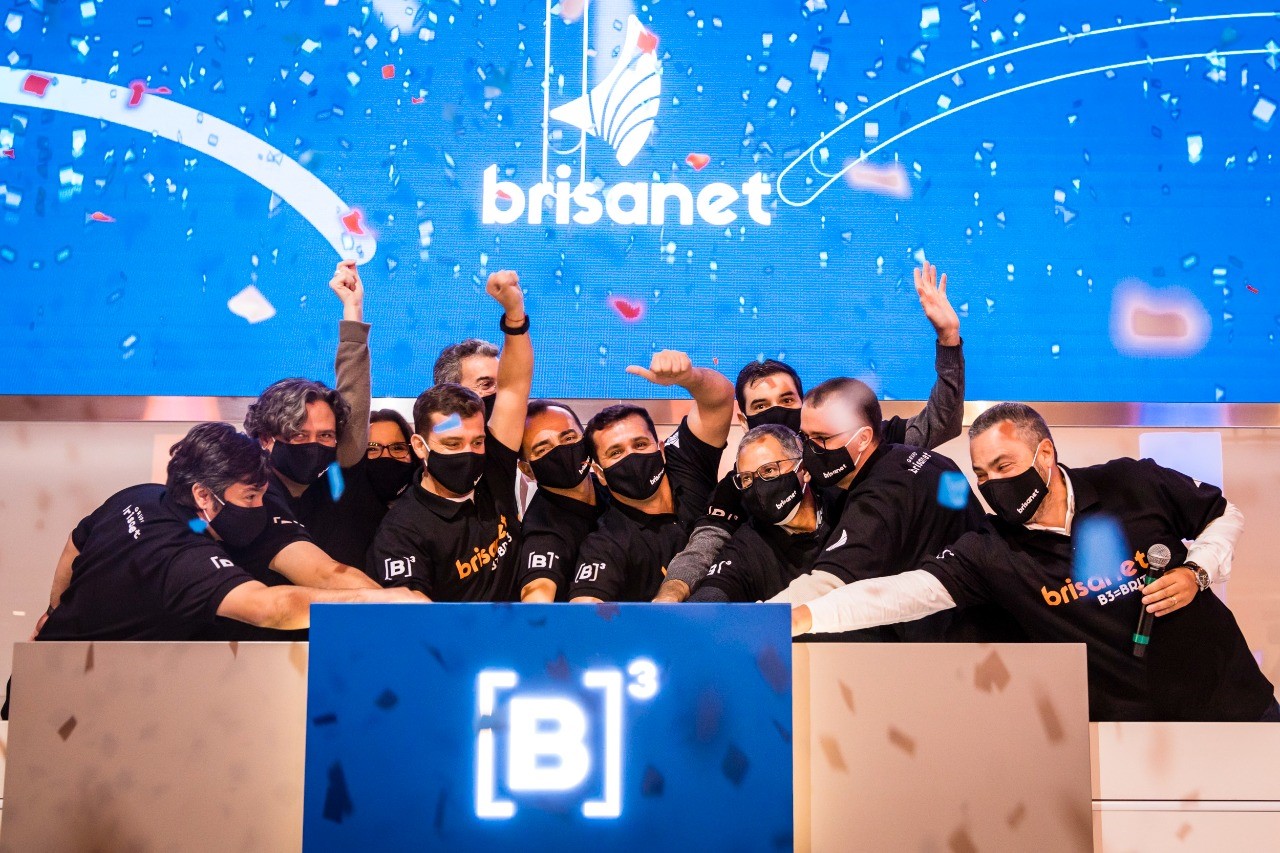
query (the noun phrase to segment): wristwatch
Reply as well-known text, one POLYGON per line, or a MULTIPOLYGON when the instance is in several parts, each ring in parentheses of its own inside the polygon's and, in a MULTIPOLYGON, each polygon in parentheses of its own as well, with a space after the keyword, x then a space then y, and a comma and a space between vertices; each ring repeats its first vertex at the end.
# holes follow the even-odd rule
POLYGON ((522 335, 528 332, 530 325, 529 315, 526 313, 522 323, 516 326, 508 326, 506 322, 506 318, 505 313, 500 316, 499 327, 502 332, 507 335, 522 335))
POLYGON ((1194 572, 1199 591, 1203 592, 1209 588, 1211 581, 1209 573, 1195 562, 1189 561, 1184 563, 1184 567, 1191 569, 1194 572))

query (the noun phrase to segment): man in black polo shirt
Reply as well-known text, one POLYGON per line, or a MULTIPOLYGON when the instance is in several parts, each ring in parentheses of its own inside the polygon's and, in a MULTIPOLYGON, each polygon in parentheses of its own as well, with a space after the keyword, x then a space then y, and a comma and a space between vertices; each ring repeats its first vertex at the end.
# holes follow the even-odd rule
POLYGON ((420 395, 414 406, 413 451, 425 463, 421 479, 402 494, 388 512, 369 551, 365 571, 385 586, 407 586, 437 601, 504 601, 513 598, 518 517, 514 493, 517 463, 533 371, 533 353, 518 275, 504 270, 488 277, 487 291, 505 310, 499 324, 506 336, 498 368, 498 387, 493 411, 486 426, 483 401, 471 390, 452 383, 438 384, 420 395))
POLYGON ((631 365, 627 371, 660 385, 679 385, 689 391, 696 405, 665 443, 659 443, 651 417, 643 407, 621 404, 607 407, 589 421, 585 439, 601 479, 611 492, 611 504, 601 517, 597 528, 582 544, 569 594, 572 601, 650 601, 658 590, 670 559, 685 545, 691 525, 704 512, 710 492, 714 487, 732 415, 732 386, 715 370, 694 367, 686 353, 664 350, 654 355, 649 369, 631 365))
MULTIPOLYGON (((878 429, 882 422, 879 402, 871 388, 856 379, 836 378, 817 386, 805 397, 802 418, 805 434, 803 465, 813 484, 845 492, 826 542, 811 565, 772 600, 794 603, 811 600, 837 587, 861 579, 895 574, 915 567, 918 562, 983 524, 983 515, 976 497, 966 489, 967 503, 959 510, 942 505, 937 497, 943 475, 962 476, 953 461, 935 451, 882 442, 878 429)), ((944 639, 952 619, 938 618, 897 629, 872 630, 855 639, 934 641, 944 639)))
POLYGON ((792 610, 793 633, 840 631, 913 619, 958 606, 990 601, 1010 612, 1034 642, 1083 642, 1087 647, 1091 720, 1280 721, 1272 686, 1261 673, 1230 610, 1207 587, 1226 578, 1243 518, 1218 489, 1146 460, 1119 459, 1086 468, 1070 469, 1058 463, 1056 447, 1044 420, 1027 405, 1005 402, 985 411, 970 427, 970 451, 980 489, 995 512, 991 528, 968 534, 921 563, 919 570, 850 585, 792 610), (1134 555, 1116 565, 1073 565, 1079 527, 1106 517, 1119 525, 1121 553, 1134 555), (1174 555, 1164 576, 1143 589, 1141 565, 1149 548, 1160 543, 1174 555), (1142 607, 1156 616, 1146 656, 1135 657, 1133 636, 1142 607))
POLYGON ((539 485, 521 520, 522 542, 519 555, 517 587, 521 602, 535 603, 567 600, 570 581, 580 546, 607 508, 608 494, 590 470, 590 458, 581 423, 576 414, 565 404, 548 400, 533 400, 529 405, 521 447, 520 470, 539 485))
POLYGON ((310 602, 409 601, 405 595, 390 596, 380 589, 330 591, 288 586, 268 587, 257 581, 231 558, 227 548, 255 539, 271 522, 271 510, 262 503, 267 473, 266 461, 256 442, 223 422, 197 425, 172 448, 166 485, 144 484, 120 491, 82 521, 71 534, 56 569, 49 611, 37 629, 37 640, 185 640, 195 638, 219 617, 270 629, 306 628, 310 602))
MULTIPOLYGON (((964 360, 959 318, 946 296, 947 276, 938 277, 936 268, 927 263, 914 271, 916 292, 925 315, 936 333, 935 356, 936 379, 923 409, 909 420, 896 416, 883 421, 882 442, 905 444, 931 449, 959 435, 962 428, 965 376, 964 360)), ((706 516, 698 521, 685 549, 671 561, 668 577, 655 600, 662 602, 683 601, 715 562, 720 551, 745 518, 740 493, 727 474, 714 489, 706 516)), ((799 375, 787 364, 771 359, 746 364, 737 377, 735 388, 739 422, 748 430, 767 424, 781 424, 799 432, 803 387, 799 375)))

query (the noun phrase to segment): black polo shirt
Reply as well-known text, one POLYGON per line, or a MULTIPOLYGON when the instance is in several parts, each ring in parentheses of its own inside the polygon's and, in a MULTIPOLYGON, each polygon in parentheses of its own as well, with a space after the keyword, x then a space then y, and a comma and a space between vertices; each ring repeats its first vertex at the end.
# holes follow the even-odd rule
POLYGON ((597 529, 584 540, 579 550, 577 569, 570 588, 569 597, 588 596, 607 601, 651 601, 665 577, 667 564, 686 544, 693 525, 705 512, 710 494, 715 487, 723 447, 717 449, 695 437, 685 418, 664 444, 666 475, 671 486, 676 511, 672 514, 648 514, 625 505, 615 499, 599 519, 597 529))
POLYGON ((197 513, 170 500, 163 485, 143 484, 119 491, 77 525, 70 539, 79 552, 73 563, 69 585, 39 633, 38 640, 179 641, 192 639, 214 623, 218 608, 229 591, 254 579, 207 533, 196 534, 188 525, 197 513))
POLYGON ((532 497, 521 522, 521 546, 517 565, 519 573, 515 589, 517 598, 523 587, 534 580, 547 578, 556 584, 556 601, 567 601, 572 570, 577 567, 577 557, 581 544, 594 529, 608 506, 608 491, 590 474, 595 489, 596 503, 590 504, 539 488, 532 497))
POLYGON ((515 491, 517 452, 486 434, 484 475, 471 498, 454 502, 423 489, 420 478, 397 499, 388 512, 370 548, 365 566, 366 573, 385 587, 407 586, 423 593, 435 602, 512 601, 516 570, 518 521, 515 491))
POLYGON ((347 565, 362 567, 369 548, 389 507, 376 494, 369 476, 368 459, 363 458, 353 466, 342 469, 344 488, 338 500, 334 500, 327 475, 309 486, 301 495, 294 497, 273 473, 270 489, 279 489, 294 518, 305 526, 316 545, 334 560, 347 565))
MULTIPOLYGON (((956 511, 938 503, 939 482, 944 474, 960 472, 952 460, 934 451, 902 445, 881 443, 867 458, 851 483, 837 519, 833 521, 827 541, 809 569, 831 573, 847 584, 864 579, 888 576, 916 568, 921 559, 937 553, 969 531, 980 528, 985 523, 981 506, 971 491, 966 508, 956 511)), ((940 613, 915 622, 892 626, 890 640, 933 641, 944 639, 953 621, 953 614, 940 613)))
POLYGON ((958 606, 993 601, 1012 614, 1034 641, 1083 643, 1087 646, 1090 716, 1093 721, 1132 720, 1257 721, 1273 698, 1273 688, 1260 671, 1230 610, 1211 592, 1198 593, 1190 603, 1172 614, 1155 619, 1146 658, 1134 657, 1132 637, 1141 612, 1142 569, 1133 560, 1157 542, 1168 546, 1173 556, 1170 567, 1178 567, 1186 558, 1185 540, 1194 540, 1227 506, 1219 488, 1198 482, 1147 459, 1123 459, 1086 468, 1066 469, 1076 500, 1072 531, 1089 516, 1108 515, 1120 523, 1131 558, 1120 565, 1090 569, 1090 577, 1073 578, 1073 537, 993 520, 993 529, 968 534, 920 566, 940 579, 958 606))

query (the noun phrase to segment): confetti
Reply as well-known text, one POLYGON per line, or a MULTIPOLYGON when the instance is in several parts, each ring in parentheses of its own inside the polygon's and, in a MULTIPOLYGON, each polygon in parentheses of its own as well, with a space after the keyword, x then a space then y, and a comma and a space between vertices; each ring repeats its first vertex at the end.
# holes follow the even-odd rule
POLYGON ((64 742, 71 736, 77 725, 77 721, 75 716, 71 716, 58 728, 57 733, 64 742))
POLYGON ((1091 589, 1096 584, 1103 584, 1105 579, 1125 583, 1130 579, 1121 575, 1122 567, 1130 556, 1127 542, 1119 523, 1112 517, 1099 513, 1078 520, 1072 537, 1073 555, 1072 579, 1077 582, 1070 591, 1073 601, 1081 588, 1091 589))
POLYGON ((1256 294, 1260 293, 1258 289, 1252 285, 1246 285, 1246 289, 1252 293, 1256 294))
POLYGON ((135 107, 139 106, 143 98, 144 94, 171 94, 171 90, 165 86, 154 88, 149 88, 145 82, 141 80, 134 80, 128 85, 131 92, 130 97, 127 103, 128 107, 135 107))
POLYGON ((227 301, 227 307, 232 313, 245 319, 251 324, 263 322, 275 316, 277 310, 255 286, 249 285, 227 301))
POLYGON ((902 163, 894 163, 881 167, 873 164, 850 162, 844 174, 846 183, 853 188, 901 199, 911 198, 912 193, 911 185, 902 163))
POLYGON ((395 706, 398 702, 398 697, 389 687, 379 695, 375 701, 375 705, 383 710, 389 710, 395 706))
POLYGON ((748 757, 735 744, 729 744, 721 766, 722 773, 735 787, 740 786, 748 771, 750 764, 748 757))
POLYGON ((634 302, 621 297, 610 297, 609 302, 611 308, 623 319, 629 322, 635 322, 641 319, 644 313, 644 303, 634 302))
POLYGON ((16 159, 15 149, 10 148, 0 150, 0 155, 9 159, 16 159))
POLYGON ((327 476, 330 493, 332 499, 335 503, 339 501, 345 490, 345 484, 344 479, 340 465, 335 461, 328 466, 327 471, 327 476))
POLYGON ((916 747, 914 739, 896 728, 891 726, 888 731, 888 739, 894 746, 900 749, 908 755, 914 758, 916 747))
POLYGON ((411 104, 418 105, 422 104, 426 101, 424 97, 411 96, 411 104))
POLYGON ((341 762, 334 762, 328 770, 328 783, 323 805, 322 814, 324 819, 339 823, 353 812, 353 805, 342 767, 341 762))
POLYGON ((22 86, 22 91, 35 95, 39 97, 43 97, 49 84, 51 83, 51 79, 42 75, 31 73, 24 80, 22 86))
POLYGON ((1003 691, 1010 681, 1010 674, 997 652, 993 650, 975 669, 975 686, 980 690, 987 693, 991 693, 993 688, 998 692, 1003 691))
POLYGON ((432 431, 437 433, 440 432, 461 428, 462 424, 461 417, 456 413, 448 416, 434 427, 432 431))
POLYGON ((938 504, 946 508, 954 510, 963 510, 969 503, 971 495, 968 481, 964 474, 957 471, 947 471, 942 474, 938 482, 937 500, 938 504))
POLYGON ((828 763, 834 771, 845 773, 849 772, 837 739, 833 736, 823 735, 819 740, 823 752, 828 763))
POLYGON ((384 79, 392 79, 395 75, 395 64, 387 64, 381 67, 381 74, 384 79))
POLYGON ((657 36, 649 30, 645 29, 640 34, 637 40, 637 45, 641 52, 646 54, 653 53, 657 46, 659 40, 657 36))
POLYGON ((88 218, 93 221, 103 223, 112 223, 116 221, 115 219, 107 214, 100 211, 96 211, 91 213, 88 218))
POLYGON ((355 235, 363 235, 365 232, 361 222, 362 216, 360 210, 352 210, 341 217, 341 221, 348 232, 355 235))
POLYGON ((689 153, 686 158, 686 163, 692 167, 696 171, 700 171, 707 166, 710 161, 710 156, 703 153, 689 153))
POLYGON ((203 534, 209 527, 208 522, 203 519, 196 517, 198 518, 192 518, 188 523, 189 528, 196 534, 203 534))

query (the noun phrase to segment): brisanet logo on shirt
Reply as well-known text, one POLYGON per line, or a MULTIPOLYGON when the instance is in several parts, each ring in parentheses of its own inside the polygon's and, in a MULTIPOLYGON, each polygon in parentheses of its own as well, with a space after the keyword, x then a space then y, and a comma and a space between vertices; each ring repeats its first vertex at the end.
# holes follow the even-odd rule
POLYGON ((1064 578, 1064 586, 1052 590, 1043 585, 1041 590, 1042 598, 1048 606, 1056 606, 1093 598, 1102 606, 1142 588, 1142 579, 1135 576, 1140 573, 1140 564, 1145 567, 1145 555, 1139 553, 1134 560, 1124 560, 1119 567, 1119 572, 1117 576, 1093 575, 1077 580, 1064 578))
POLYGON ((510 669, 484 669, 476 676, 475 815, 487 819, 511 819, 521 806, 563 812, 572 807, 587 818, 614 819, 623 816, 623 768, 626 757, 624 730, 624 697, 640 702, 653 699, 660 689, 658 668, 650 659, 637 657, 623 669, 615 667, 590 667, 583 672, 577 687, 568 684, 549 691, 544 683, 524 687, 519 673, 510 669))
MULTIPOLYGON (((543 224, 544 218, 557 224, 593 225, 605 218, 619 225, 692 226, 696 220, 716 227, 727 227, 745 213, 756 225, 771 226, 772 215, 763 203, 773 190, 760 171, 735 184, 715 180, 695 189, 676 181, 623 181, 607 187, 599 177, 588 179, 587 158, 590 137, 609 145, 619 166, 630 166, 649 138, 660 108, 662 68, 657 48, 658 37, 642 25, 635 15, 627 17, 626 34, 610 73, 588 92, 585 72, 580 97, 552 109, 550 105, 553 65, 552 33, 549 13, 545 35, 543 90, 544 94, 541 180, 526 188, 512 180, 517 170, 493 164, 484 169, 482 185, 482 223, 489 225, 509 225, 524 218, 529 225, 543 224), (553 145, 553 135, 560 138, 564 128, 551 129, 553 121, 579 129, 578 143, 566 152, 553 145), (578 154, 576 168, 567 161, 550 168, 551 156, 567 156, 578 154)), ((584 19, 581 59, 583 69, 597 52, 589 46, 584 19)))

